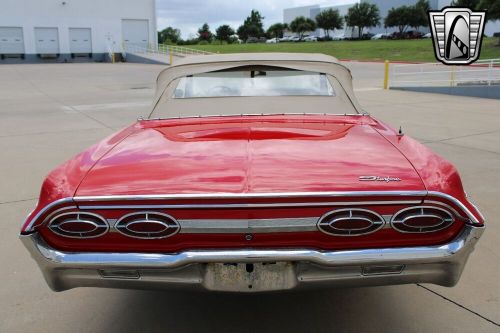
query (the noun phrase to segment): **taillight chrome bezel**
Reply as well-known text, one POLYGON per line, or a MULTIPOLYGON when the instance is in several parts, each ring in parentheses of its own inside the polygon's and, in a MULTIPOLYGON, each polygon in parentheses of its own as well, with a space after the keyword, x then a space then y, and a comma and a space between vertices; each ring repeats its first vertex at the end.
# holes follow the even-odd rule
POLYGON ((367 235, 377 232, 385 226, 385 219, 379 214, 371 210, 358 208, 346 208, 331 211, 325 214, 318 220, 317 227, 320 231, 330 236, 347 237, 355 237, 367 235), (333 224, 349 219, 355 219, 368 221, 371 225, 365 228, 354 228, 350 229, 340 228, 335 228, 333 224), (325 222, 331 215, 338 214, 345 214, 347 211, 348 215, 333 219, 333 221, 325 222), (369 219, 365 217, 354 216, 353 212, 358 212, 363 213, 360 215, 372 215, 373 219, 369 219), (337 232, 331 232, 333 231, 339 231, 337 232))
POLYGON ((415 206, 403 209, 394 214, 391 219, 391 227, 395 230, 401 233, 410 233, 414 234, 423 233, 430 233, 440 231, 445 229, 449 227, 455 223, 456 219, 453 213, 445 209, 439 207, 431 206, 415 206), (405 223, 410 219, 418 217, 440 218, 441 222, 437 224, 431 226, 423 227, 418 227, 409 225, 405 223), (408 213, 408 212, 413 210, 420 210, 420 214, 410 216, 402 217, 400 216, 408 213), (435 215, 425 211, 429 211, 433 211, 432 210, 441 212, 446 216, 435 215))
POLYGON ((139 212, 133 212, 125 215, 118 219, 114 225, 114 229, 121 234, 127 237, 135 238, 140 239, 163 239, 171 237, 178 233, 180 230, 180 225, 176 219, 170 215, 163 213, 152 211, 141 211, 139 212), (128 226, 137 224, 140 223, 151 223, 164 225, 165 229, 160 232, 140 232, 134 231, 129 229, 128 226), (128 222, 123 227, 122 224, 133 216, 143 216, 146 218, 140 218, 128 222), (149 215, 156 216, 160 216, 165 220, 161 221, 156 219, 149 219, 149 215), (170 229, 174 229, 173 232, 163 234, 161 233, 167 231, 170 229))
POLYGON ((51 218, 50 222, 48 224, 48 229, 52 232, 58 235, 66 238, 83 239, 97 238, 103 236, 109 232, 110 227, 106 219, 99 215, 94 213, 73 211, 59 214, 51 218), (82 223, 95 226, 95 228, 88 232, 84 232, 70 231, 61 227, 67 224, 71 224, 72 223, 82 223), (73 219, 69 218, 71 216, 75 216, 73 219), (93 233, 98 230, 99 230, 99 233, 93 233), (88 219, 84 219, 86 215, 88 219), (58 220, 63 219, 62 222, 58 220), (66 220, 65 217, 68 217, 66 220))

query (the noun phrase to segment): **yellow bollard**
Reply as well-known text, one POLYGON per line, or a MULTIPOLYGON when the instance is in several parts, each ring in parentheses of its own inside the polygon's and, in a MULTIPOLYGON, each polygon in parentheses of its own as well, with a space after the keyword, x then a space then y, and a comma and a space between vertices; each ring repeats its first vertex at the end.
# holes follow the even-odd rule
POLYGON ((383 83, 384 89, 388 89, 389 83, 389 66, 390 62, 387 60, 385 60, 384 66, 384 85, 383 83))
POLYGON ((173 56, 172 52, 169 52, 169 64, 172 65, 173 63, 173 56))
POLYGON ((455 86, 455 66, 451 66, 450 79, 450 85, 451 87, 455 86))

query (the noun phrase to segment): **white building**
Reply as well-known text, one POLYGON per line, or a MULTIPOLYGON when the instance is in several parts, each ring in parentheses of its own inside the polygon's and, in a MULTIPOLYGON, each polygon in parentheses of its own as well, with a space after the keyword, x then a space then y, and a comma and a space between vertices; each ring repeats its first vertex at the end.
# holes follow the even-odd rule
MULTIPOLYGON (((341 17, 345 17, 348 13, 349 8, 351 8, 355 3, 350 4, 323 7, 316 12, 312 13, 315 18, 321 11, 331 9, 338 10, 341 17)), ((353 37, 357 37, 358 31, 352 29, 348 27, 345 22, 343 28, 339 29, 335 29, 334 31, 330 33, 330 36, 343 36, 348 38, 353 37)), ((315 32, 318 37, 325 33, 320 29, 315 32)))
POLYGON ((120 53, 127 44, 139 47, 156 46, 157 42, 156 13, 155 0, 1 0, 0 23, 0 64, 14 57, 20 57, 27 60, 44 61, 72 61, 76 58, 87 57, 97 61, 106 59, 111 53, 120 53))
POLYGON ((319 11, 321 6, 317 5, 313 5, 311 6, 306 6, 296 7, 284 9, 283 16, 283 23, 289 24, 296 18, 302 16, 308 18, 315 19, 315 15, 313 18, 314 13, 320 12, 319 11))
MULTIPOLYGON (((353 0, 353 3, 349 4, 339 5, 331 4, 333 5, 325 6, 316 5, 297 7, 284 9, 283 16, 284 14, 284 23, 290 24, 295 18, 301 16, 315 20, 317 15, 321 12, 328 9, 333 9, 339 11, 340 16, 344 17, 348 13, 348 9, 353 6, 357 1, 353 0)), ((347 27, 344 23, 344 28, 330 32, 330 36, 344 35, 347 37, 351 37, 352 29, 347 29, 347 27)), ((310 34, 319 37, 324 35, 324 31, 322 29, 318 29, 310 34)), ((291 34, 290 32, 287 33, 291 34)))

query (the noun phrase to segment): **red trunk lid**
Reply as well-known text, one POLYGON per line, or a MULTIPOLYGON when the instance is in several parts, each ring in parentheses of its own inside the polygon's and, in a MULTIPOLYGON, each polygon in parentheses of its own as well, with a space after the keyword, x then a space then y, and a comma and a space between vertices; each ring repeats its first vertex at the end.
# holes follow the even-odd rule
POLYGON ((410 163, 399 151, 372 128, 373 120, 368 117, 333 117, 319 116, 257 117, 236 117, 186 120, 143 121, 139 130, 127 138, 104 156, 89 172, 77 190, 76 196, 151 194, 236 193, 309 192, 326 191, 378 191, 401 190, 426 190, 421 179, 410 163), (359 181, 360 176, 372 176, 398 178, 401 181, 359 181))

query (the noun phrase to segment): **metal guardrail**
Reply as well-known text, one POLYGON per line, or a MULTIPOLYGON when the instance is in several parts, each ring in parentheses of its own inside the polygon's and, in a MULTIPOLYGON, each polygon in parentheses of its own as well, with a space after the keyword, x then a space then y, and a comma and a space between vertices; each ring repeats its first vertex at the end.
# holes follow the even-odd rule
POLYGON ((390 87, 416 87, 439 86, 461 86, 496 85, 500 85, 500 59, 489 59, 487 60, 480 60, 471 65, 463 66, 448 66, 438 63, 404 64, 392 64, 389 76, 390 87))
POLYGON ((171 64, 174 56, 177 57, 182 57, 196 55, 209 55, 214 53, 205 51, 189 48, 179 46, 169 45, 165 45, 161 44, 156 47, 153 45, 149 45, 147 46, 128 43, 123 43, 123 55, 126 59, 126 53, 148 55, 153 57, 157 57, 164 60, 168 59, 168 63, 171 64))
POLYGON ((201 50, 194 49, 180 46, 160 44, 158 47, 158 51, 162 53, 172 53, 177 56, 202 55, 207 55, 214 54, 214 53, 201 50))

